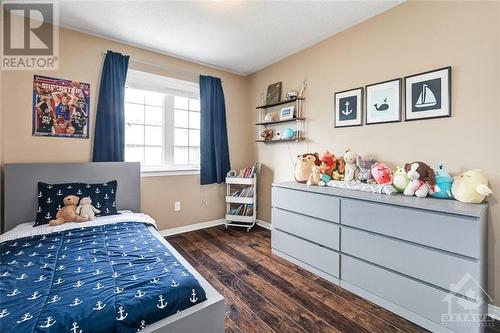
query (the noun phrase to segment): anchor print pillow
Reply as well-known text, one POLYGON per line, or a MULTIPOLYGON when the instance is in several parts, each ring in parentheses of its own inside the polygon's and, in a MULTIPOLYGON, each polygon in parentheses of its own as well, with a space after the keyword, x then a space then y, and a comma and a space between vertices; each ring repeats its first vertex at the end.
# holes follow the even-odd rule
POLYGON ((50 220, 55 219, 58 211, 64 206, 63 202, 63 198, 69 195, 75 195, 81 198, 86 197, 90 197, 94 206, 102 212, 96 216, 112 215, 117 214, 116 205, 116 200, 117 180, 109 182, 96 184, 74 183, 52 184, 41 182, 38 183, 38 202, 36 218, 34 226, 48 224, 50 220))
POLYGON ((97 208, 101 212, 96 216, 102 216, 113 215, 118 214, 116 208, 116 200, 117 182, 118 181, 114 180, 106 183, 96 184, 85 184, 85 188, 87 195, 91 198, 93 206, 97 208))

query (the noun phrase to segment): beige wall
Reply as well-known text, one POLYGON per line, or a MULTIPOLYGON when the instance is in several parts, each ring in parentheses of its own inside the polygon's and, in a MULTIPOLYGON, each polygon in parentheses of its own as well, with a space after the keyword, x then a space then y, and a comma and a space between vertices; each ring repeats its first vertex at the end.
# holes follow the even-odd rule
MULTIPOLYGON (((64 29, 60 29, 60 65, 58 71, 2 71, 3 95, 9 97, 1 100, 5 111, 3 113, 3 134, 2 138, 4 163, 27 162, 86 162, 90 160, 96 107, 98 96, 98 87, 104 54, 107 49, 130 55, 134 58, 168 68, 216 76, 222 78, 226 102, 231 161, 234 167, 242 167, 251 163, 252 157, 246 150, 252 143, 252 134, 248 124, 251 119, 246 110, 247 105, 246 78, 236 75, 111 41, 64 29), (32 81, 34 73, 91 83, 91 139, 53 138, 35 137, 31 136, 32 81)), ((141 179, 141 202, 143 211, 153 216, 159 224, 159 229, 163 229, 216 219, 223 218, 225 209, 224 200, 225 189, 223 185, 199 186, 199 175, 183 176, 150 177, 141 179), (181 212, 174 212, 174 201, 181 201, 181 212)), ((160 74, 166 71, 158 67, 142 65, 131 61, 129 68, 140 69, 160 74)), ((196 75, 169 73, 181 78, 197 80, 196 75)))
POLYGON ((250 110, 260 102, 260 97, 267 85, 282 80, 284 89, 297 88, 305 77, 309 84, 305 93, 305 115, 308 119, 306 131, 307 141, 303 143, 277 144, 255 144, 258 159, 263 165, 260 181, 259 218, 270 222, 270 186, 272 181, 293 180, 293 160, 297 154, 312 151, 322 152, 327 148, 340 155, 349 147, 359 154, 373 156, 393 166, 415 160, 422 160, 434 165, 442 161, 453 174, 472 168, 482 168, 490 178, 495 195, 490 198, 489 255, 489 292, 495 299, 495 304, 500 305, 500 209, 497 201, 500 191, 500 156, 498 149, 500 142, 500 71, 499 60, 500 2, 408 2, 392 9, 260 71, 250 76, 250 110), (452 117, 448 118, 337 129, 333 129, 333 92, 344 90, 437 68, 451 65, 453 80, 452 117))

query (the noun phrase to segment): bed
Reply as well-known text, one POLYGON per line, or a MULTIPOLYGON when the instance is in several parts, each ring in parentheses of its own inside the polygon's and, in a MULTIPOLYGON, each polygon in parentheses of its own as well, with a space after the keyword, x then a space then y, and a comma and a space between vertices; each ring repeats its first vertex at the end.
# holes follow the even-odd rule
POLYGON ((68 164, 5 164, 4 169, 4 214, 3 233, 0 237, 0 324, 2 331, 30 332, 34 331, 53 332, 67 331, 76 333, 93 332, 134 332, 139 330, 146 332, 224 332, 224 298, 156 231, 154 220, 145 214, 138 213, 140 208, 140 172, 138 163, 72 163, 68 164), (37 208, 37 182, 44 182, 50 184, 73 182, 105 182, 117 179, 116 204, 120 214, 100 217, 85 223, 66 223, 57 227, 41 226, 33 227, 34 214, 37 208))

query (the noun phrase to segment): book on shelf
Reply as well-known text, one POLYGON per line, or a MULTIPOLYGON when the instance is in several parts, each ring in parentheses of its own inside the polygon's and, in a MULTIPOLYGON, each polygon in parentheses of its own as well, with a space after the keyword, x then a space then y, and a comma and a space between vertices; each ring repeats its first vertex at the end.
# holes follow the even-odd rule
POLYGON ((238 177, 241 178, 253 178, 255 175, 257 171, 257 162, 255 162, 255 163, 250 169, 249 167, 242 169, 239 170, 238 177))
POLYGON ((240 190, 236 191, 232 193, 231 194, 232 197, 242 197, 249 198, 253 197, 253 191, 254 191, 252 186, 248 186, 240 190))
POLYGON ((245 216, 252 216, 253 214, 253 205, 251 204, 243 204, 234 209, 229 209, 231 210, 227 213, 230 215, 245 216))

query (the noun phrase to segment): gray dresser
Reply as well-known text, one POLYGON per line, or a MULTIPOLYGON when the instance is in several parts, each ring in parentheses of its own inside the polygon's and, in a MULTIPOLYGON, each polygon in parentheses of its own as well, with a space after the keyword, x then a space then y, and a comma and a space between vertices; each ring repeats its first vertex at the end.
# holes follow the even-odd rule
POLYGON ((487 204, 466 204, 451 200, 409 197, 398 195, 392 196, 325 187, 309 186, 291 182, 273 184, 272 195, 272 252, 318 275, 434 332, 482 332, 482 316, 487 314, 486 276, 487 226, 487 204))

